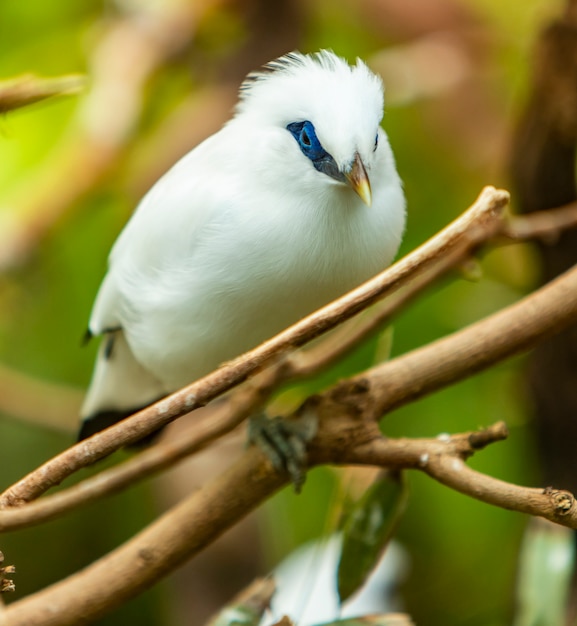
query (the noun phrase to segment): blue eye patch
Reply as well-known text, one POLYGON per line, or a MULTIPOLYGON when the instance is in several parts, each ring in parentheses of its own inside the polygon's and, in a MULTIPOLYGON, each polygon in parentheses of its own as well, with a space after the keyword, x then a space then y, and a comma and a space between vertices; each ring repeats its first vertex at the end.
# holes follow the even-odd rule
POLYGON ((343 174, 339 169, 334 159, 322 146, 316 135, 313 124, 309 121, 289 123, 286 127, 295 139, 304 155, 311 160, 315 168, 319 171, 326 174, 335 179, 342 182, 346 180, 343 174))

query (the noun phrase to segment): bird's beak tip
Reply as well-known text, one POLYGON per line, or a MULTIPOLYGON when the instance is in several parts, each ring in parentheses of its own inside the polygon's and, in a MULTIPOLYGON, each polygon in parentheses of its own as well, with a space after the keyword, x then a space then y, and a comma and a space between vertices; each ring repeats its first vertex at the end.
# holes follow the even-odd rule
POLYGON ((348 183, 361 199, 369 208, 372 204, 372 192, 368 175, 358 152, 355 156, 352 166, 349 172, 345 174, 348 183))
POLYGON ((358 186, 354 187, 353 188, 358 195, 365 204, 370 208, 372 204, 372 194, 370 184, 367 177, 366 181, 361 182, 358 186))

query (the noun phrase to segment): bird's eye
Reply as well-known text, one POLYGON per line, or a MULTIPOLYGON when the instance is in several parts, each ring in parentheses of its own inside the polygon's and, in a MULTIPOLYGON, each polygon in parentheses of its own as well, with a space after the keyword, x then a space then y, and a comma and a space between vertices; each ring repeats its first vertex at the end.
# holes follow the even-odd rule
POLYGON ((313 124, 308 120, 303 122, 295 122, 290 124, 286 127, 297 141, 302 152, 306 156, 314 162, 326 157, 327 154, 317 137, 313 124))
POLYGON ((379 137, 378 132, 375 138, 374 148, 373 151, 377 151, 376 150, 378 146, 378 141, 379 137))
POLYGON ((301 151, 311 162, 316 170, 323 173, 340 182, 346 182, 345 176, 338 167, 334 159, 322 146, 316 134, 314 126, 310 121, 288 123, 286 128, 292 135, 298 144, 301 151))

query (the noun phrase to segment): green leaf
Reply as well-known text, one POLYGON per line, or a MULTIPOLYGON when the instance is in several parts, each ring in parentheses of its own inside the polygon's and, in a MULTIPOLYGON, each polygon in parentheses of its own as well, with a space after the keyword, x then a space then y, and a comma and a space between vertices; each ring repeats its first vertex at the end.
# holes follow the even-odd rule
POLYGON ((383 551, 391 538, 406 504, 407 496, 407 485, 401 472, 383 471, 353 507, 345 520, 343 527, 343 540, 338 571, 338 593, 342 603, 361 587, 379 560, 383 551))
POLYGON ((566 611, 575 557, 574 542, 574 531, 540 519, 533 519, 528 527, 524 538, 520 557, 517 587, 517 597, 518 609, 513 626, 563 626, 566 622, 566 611))

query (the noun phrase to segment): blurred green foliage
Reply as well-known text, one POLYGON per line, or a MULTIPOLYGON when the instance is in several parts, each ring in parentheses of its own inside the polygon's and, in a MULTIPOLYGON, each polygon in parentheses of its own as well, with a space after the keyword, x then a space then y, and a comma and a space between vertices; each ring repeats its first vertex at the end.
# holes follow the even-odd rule
MULTIPOLYGON (((151 76, 143 95, 142 112, 112 168, 52 222, 22 261, 7 264, 0 277, 0 362, 55 383, 84 387, 90 376, 95 346, 80 349, 80 341, 111 245, 138 198, 138 167, 144 151, 152 161, 157 156, 148 143, 189 94, 218 80, 218 68, 234 64, 235 56, 251 37, 249 14, 259 10, 259 2, 215 4, 200 20, 197 36, 185 50, 170 58, 151 76)), ((531 44, 540 28, 563 4, 549 0, 465 0, 442 3, 466 13, 485 38, 481 58, 473 57, 466 82, 458 89, 388 107, 384 121, 405 185, 409 210, 407 232, 401 253, 411 250, 463 211, 485 184, 508 184, 503 165, 508 137, 525 94, 531 44), (475 143, 478 115, 494 134, 481 149, 475 143), (466 93, 476 95, 470 112, 457 121, 442 111, 467 106, 466 93)), ((511 621, 515 565, 525 519, 516 514, 492 508, 451 491, 414 472, 410 477, 411 497, 398 534, 410 553, 413 567, 403 595, 416 622, 442 626, 501 626, 511 621)), ((477 468, 506 480, 538 485, 539 475, 523 391, 523 359, 516 359, 388 416, 382 427, 389 436, 427 436, 473 429, 504 418, 511 430, 510 440, 482 452, 470 462, 477 468)), ((147 484, 43 526, 1 537, 0 548, 18 570, 16 599, 82 567, 136 532, 156 514, 154 492, 147 484)), ((114 2, 61 0, 56 2, 5 0, 0 5, 0 55, 4 79, 30 71, 46 76, 90 71, 90 56, 118 11, 114 2)), ((536 271, 529 246, 491 252, 484 260, 481 282, 450 281, 432 290, 396 322, 393 354, 404 353, 513 302, 532 287, 536 271)), ((0 119, 0 244, 7 244, 8 226, 20 217, 20 203, 35 191, 39 172, 53 164, 56 147, 78 122, 73 120, 87 95, 33 106, 0 119)), ((366 4, 344 0, 312 0, 301 13, 301 39, 295 43, 305 51, 328 47, 352 59, 411 42, 411 27, 384 30, 361 9, 366 4)), ((270 565, 297 544, 324 532, 338 489, 334 471, 324 468, 311 473, 302 496, 286 490, 264 506, 260 519, 265 560, 270 565)), ((3 488, 72 442, 73 434, 58 434, 5 414, 0 422, 0 452, 3 488)), ((172 594, 161 586, 103 620, 101 624, 181 624, 169 604, 172 594)), ((345 364, 294 392, 300 395, 372 363, 375 343, 360 348, 345 364)), ((455 35, 466 37, 468 31, 455 19, 455 35)), ((383 23, 389 3, 382 3, 383 23)))
POLYGON ((342 527, 343 537, 338 572, 338 592, 341 604, 362 587, 381 558, 394 533, 405 508, 408 494, 404 473, 385 471, 379 474, 375 480, 366 490, 361 498, 348 511, 342 527))

